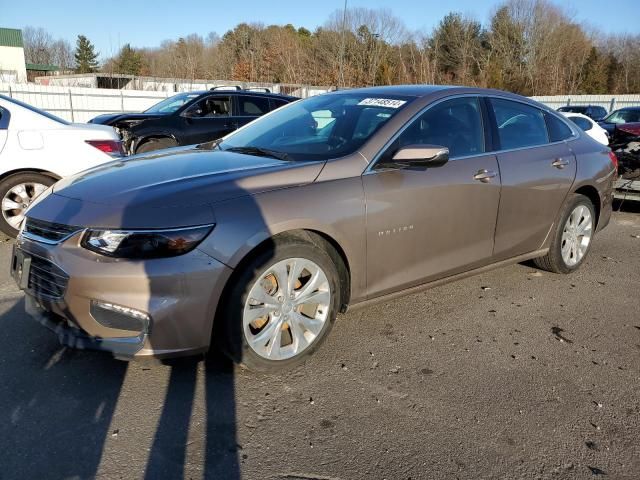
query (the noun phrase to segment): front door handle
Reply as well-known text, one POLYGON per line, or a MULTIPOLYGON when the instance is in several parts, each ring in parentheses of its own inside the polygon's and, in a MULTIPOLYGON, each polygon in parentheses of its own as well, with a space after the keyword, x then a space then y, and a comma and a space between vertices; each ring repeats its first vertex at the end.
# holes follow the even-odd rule
POLYGON ((565 166, 569 165, 569 162, 568 161, 561 158, 558 158, 554 160, 551 165, 559 169, 563 169, 565 166))
POLYGON ((493 171, 485 170, 487 169, 483 169, 481 170, 480 170, 475 174, 473 178, 484 183, 487 183, 491 181, 491 179, 497 176, 497 173, 493 171))

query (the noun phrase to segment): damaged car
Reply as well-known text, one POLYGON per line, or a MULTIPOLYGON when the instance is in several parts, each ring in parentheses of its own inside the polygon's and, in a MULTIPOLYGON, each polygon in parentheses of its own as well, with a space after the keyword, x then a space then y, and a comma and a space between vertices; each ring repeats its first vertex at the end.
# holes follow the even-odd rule
POLYGON ((165 99, 141 113, 122 113, 104 114, 91 119, 89 123, 93 123, 113 126, 121 137, 127 154, 138 154, 168 148, 202 143, 218 139, 263 115, 298 98, 274 93, 266 89, 246 89, 225 86, 214 88, 208 91, 198 91, 181 93, 165 99))

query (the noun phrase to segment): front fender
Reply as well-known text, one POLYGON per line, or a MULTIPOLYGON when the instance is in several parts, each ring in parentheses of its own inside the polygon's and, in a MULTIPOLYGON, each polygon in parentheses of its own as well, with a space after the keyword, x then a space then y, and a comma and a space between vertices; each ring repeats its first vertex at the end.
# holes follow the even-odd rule
POLYGON ((315 183, 276 190, 239 198, 213 206, 217 223, 212 234, 198 247, 217 260, 235 269, 244 257, 264 241, 281 233, 297 230, 313 231, 331 239, 343 251, 351 276, 351 300, 356 301, 365 294, 365 264, 366 258, 364 200, 361 195, 362 187, 360 177, 315 183))

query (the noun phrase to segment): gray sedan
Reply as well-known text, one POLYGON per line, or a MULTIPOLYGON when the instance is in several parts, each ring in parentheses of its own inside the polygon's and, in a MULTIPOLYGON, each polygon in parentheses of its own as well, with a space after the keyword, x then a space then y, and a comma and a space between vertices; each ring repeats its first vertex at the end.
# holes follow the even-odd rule
POLYGON ((574 272, 585 261, 595 233, 609 223, 616 159, 611 152, 554 111, 528 99, 501 91, 459 87, 397 86, 335 92, 292 103, 215 142, 139 155, 94 169, 56 183, 29 208, 15 248, 11 273, 26 294, 27 310, 69 346, 107 350, 119 358, 176 356, 205 352, 215 342, 236 361, 259 371, 274 371, 301 363, 327 336, 339 312, 413 292, 507 264, 533 259, 540 268, 563 274, 574 272))

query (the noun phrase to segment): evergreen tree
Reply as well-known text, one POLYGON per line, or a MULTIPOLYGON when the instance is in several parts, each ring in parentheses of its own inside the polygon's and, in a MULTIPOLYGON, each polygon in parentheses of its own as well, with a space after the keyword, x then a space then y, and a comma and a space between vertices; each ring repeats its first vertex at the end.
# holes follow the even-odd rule
POLYGON ((116 61, 117 73, 133 75, 140 75, 143 65, 143 59, 141 53, 132 48, 129 44, 125 44, 123 48, 122 48, 116 61))
POLYGON ((607 89, 608 75, 607 68, 609 59, 602 56, 595 47, 592 47, 583 67, 584 75, 582 82, 581 89, 584 94, 595 94, 606 93, 607 89))
POLYGON ((94 45, 83 35, 78 35, 75 54, 76 73, 91 73, 97 71, 98 65, 97 59, 98 55, 94 50, 94 45))

